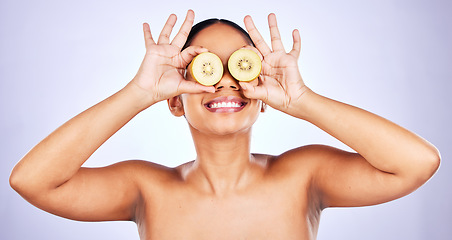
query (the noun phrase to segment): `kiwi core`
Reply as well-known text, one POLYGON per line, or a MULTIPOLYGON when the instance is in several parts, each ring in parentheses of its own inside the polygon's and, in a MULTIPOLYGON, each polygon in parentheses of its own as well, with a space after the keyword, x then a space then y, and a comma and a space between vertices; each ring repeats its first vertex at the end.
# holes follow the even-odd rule
POLYGON ((213 74, 213 70, 210 63, 207 63, 203 64, 203 73, 207 75, 211 75, 213 74))
POLYGON ((241 60, 240 59, 239 64, 241 70, 245 70, 250 69, 250 64, 249 66, 248 60, 241 60))

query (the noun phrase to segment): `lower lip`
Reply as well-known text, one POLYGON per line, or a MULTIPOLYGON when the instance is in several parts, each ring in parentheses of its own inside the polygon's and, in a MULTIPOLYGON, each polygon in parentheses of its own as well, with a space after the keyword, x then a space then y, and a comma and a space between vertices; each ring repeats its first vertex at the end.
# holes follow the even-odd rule
POLYGON ((226 107, 214 108, 210 108, 206 106, 205 106, 208 111, 216 113, 229 113, 241 111, 246 105, 246 104, 240 107, 226 107))

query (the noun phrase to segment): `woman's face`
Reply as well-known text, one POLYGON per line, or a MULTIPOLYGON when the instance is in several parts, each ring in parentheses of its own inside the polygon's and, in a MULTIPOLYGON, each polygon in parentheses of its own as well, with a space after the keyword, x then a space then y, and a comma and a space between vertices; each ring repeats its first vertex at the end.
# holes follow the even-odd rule
MULTIPOLYGON (((181 97, 184 113, 187 120, 191 127, 201 132, 223 135, 244 131, 248 131, 257 119, 263 103, 259 100, 249 99, 244 96, 241 88, 237 81, 230 74, 227 67, 227 62, 231 54, 238 49, 245 47, 250 48, 250 44, 240 32, 234 28, 228 25, 219 23, 210 26, 204 29, 197 34, 191 43, 192 46, 201 46, 206 48, 211 52, 219 56, 223 63, 224 73, 220 81, 215 85, 216 93, 182 94, 181 97), (225 105, 225 107, 220 106, 225 105)), ((190 81, 196 81, 187 70, 186 79, 190 81)), ((258 81, 256 78, 251 83, 257 85, 258 81)))

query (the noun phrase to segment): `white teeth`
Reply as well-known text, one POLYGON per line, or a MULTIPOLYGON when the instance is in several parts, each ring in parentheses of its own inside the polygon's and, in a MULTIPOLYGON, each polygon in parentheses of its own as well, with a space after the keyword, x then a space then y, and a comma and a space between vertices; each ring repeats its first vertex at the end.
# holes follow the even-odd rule
POLYGON ((225 107, 229 108, 233 107, 236 108, 241 107, 241 104, 240 104, 236 102, 215 102, 217 103, 212 103, 210 106, 210 108, 227 108, 225 107))

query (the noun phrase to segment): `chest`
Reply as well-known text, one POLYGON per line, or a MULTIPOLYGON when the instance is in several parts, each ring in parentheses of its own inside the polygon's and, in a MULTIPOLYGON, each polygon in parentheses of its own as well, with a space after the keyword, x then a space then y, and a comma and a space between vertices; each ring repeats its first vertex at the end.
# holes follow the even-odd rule
POLYGON ((223 197, 219 197, 206 194, 196 193, 175 187, 172 191, 166 191, 160 196, 154 197, 152 201, 148 201, 143 207, 144 217, 141 224, 142 239, 264 239, 308 239, 312 227, 307 219, 309 212, 309 199, 303 195, 283 189, 255 189, 223 197))

